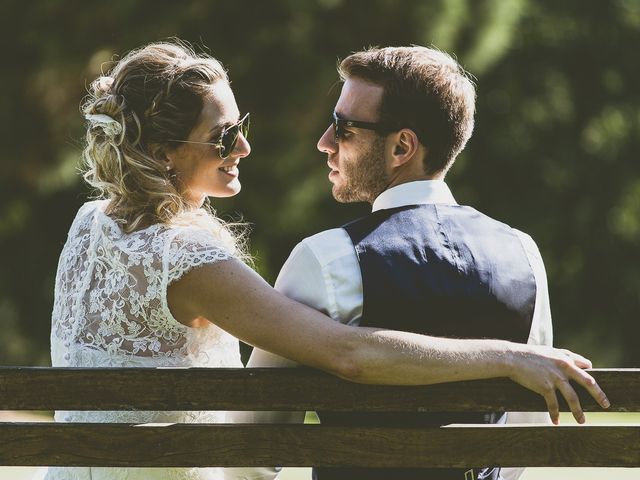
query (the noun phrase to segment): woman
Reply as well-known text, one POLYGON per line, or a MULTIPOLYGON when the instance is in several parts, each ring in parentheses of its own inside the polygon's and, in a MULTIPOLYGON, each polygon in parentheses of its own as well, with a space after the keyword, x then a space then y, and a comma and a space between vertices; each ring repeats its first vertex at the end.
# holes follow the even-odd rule
MULTIPOLYGON (((57 274, 51 338, 53 366, 180 367, 241 367, 237 339, 358 383, 417 384, 506 376, 545 396, 551 415, 557 417, 556 388, 565 396, 578 420, 583 421, 580 404, 568 380, 576 380, 604 406, 607 400, 591 376, 580 369, 591 366, 588 360, 570 352, 490 340, 453 340, 385 330, 344 326, 277 293, 243 262, 243 249, 228 227, 203 207, 208 196, 225 197, 239 193, 238 164, 249 153, 248 116, 240 114, 223 67, 213 58, 196 55, 182 44, 155 43, 127 54, 109 75, 96 80, 82 109, 88 122, 85 179, 101 192, 103 200, 88 202, 79 210, 62 253, 57 274)), ((169 469, 50 468, 48 479, 218 479, 218 469, 169 469)), ((56 412, 57 422, 223 422, 223 412, 56 412)))

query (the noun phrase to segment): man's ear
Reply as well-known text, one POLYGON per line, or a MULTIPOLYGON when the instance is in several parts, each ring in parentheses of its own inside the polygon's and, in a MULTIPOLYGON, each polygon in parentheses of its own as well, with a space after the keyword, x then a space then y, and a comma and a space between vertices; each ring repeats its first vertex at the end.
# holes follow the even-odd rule
POLYGON ((410 129, 405 128, 398 131, 392 136, 393 142, 391 154, 393 158, 392 157, 391 167, 399 167, 405 164, 415 156, 419 147, 419 141, 414 131, 410 129))

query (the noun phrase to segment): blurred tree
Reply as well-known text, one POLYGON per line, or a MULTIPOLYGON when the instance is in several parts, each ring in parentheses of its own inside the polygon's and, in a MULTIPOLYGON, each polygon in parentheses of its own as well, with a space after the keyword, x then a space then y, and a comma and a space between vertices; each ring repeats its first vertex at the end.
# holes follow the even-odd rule
POLYGON ((7 39, 0 84, 0 124, 4 141, 0 156, 0 342, 14 347, 0 350, 0 363, 47 363, 49 323, 57 258, 74 214, 88 194, 76 170, 82 146, 83 122, 77 110, 87 84, 124 52, 148 42, 176 36, 206 47, 229 68, 240 109, 252 112, 252 155, 242 163, 242 195, 213 202, 221 215, 236 217, 240 211, 253 228, 252 243, 259 271, 271 281, 294 244, 305 236, 340 224, 367 211, 366 205, 338 205, 331 199, 325 159, 314 147, 325 127, 339 91, 335 69, 336 59, 368 45, 425 44, 451 52, 478 78, 477 127, 473 139, 448 178, 460 202, 470 204, 533 235, 541 247, 548 269, 558 344, 582 350, 604 366, 638 365, 640 355, 633 346, 634 316, 640 308, 640 274, 634 264, 640 244, 640 178, 633 157, 640 138, 639 68, 633 60, 640 38, 640 5, 633 0, 568 0, 560 3, 549 0, 409 0, 399 3, 389 0, 318 0, 314 2, 248 0, 233 2, 195 0, 187 3, 129 0, 98 4, 79 1, 22 2, 7 0, 0 4, 1 32, 7 39))

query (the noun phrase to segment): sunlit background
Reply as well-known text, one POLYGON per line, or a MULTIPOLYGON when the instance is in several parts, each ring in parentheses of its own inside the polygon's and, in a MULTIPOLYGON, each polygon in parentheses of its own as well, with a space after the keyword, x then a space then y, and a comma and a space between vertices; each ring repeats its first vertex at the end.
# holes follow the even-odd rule
POLYGON ((339 90, 335 68, 337 59, 368 45, 432 45, 451 53, 477 78, 478 108, 475 135, 447 178, 457 199, 533 235, 546 261, 557 344, 583 352, 602 368, 640 365, 636 325, 640 308, 640 167, 636 159, 640 146, 640 2, 632 0, 442 0, 436 1, 338 0, 308 1, 280 0, 166 2, 135 0, 107 2, 2 0, 0 18, 3 37, 0 93, 0 234, 0 365, 47 365, 49 328, 56 263, 72 218, 88 194, 77 172, 83 140, 83 122, 78 107, 89 83, 124 52, 148 42, 178 36, 211 53, 228 67, 240 109, 252 113, 252 155, 241 163, 242 194, 213 204, 224 218, 242 218, 252 226, 252 249, 259 272, 271 282, 297 240, 320 230, 336 226, 367 211, 366 205, 338 206, 330 196, 325 158, 314 146, 326 126, 339 90))

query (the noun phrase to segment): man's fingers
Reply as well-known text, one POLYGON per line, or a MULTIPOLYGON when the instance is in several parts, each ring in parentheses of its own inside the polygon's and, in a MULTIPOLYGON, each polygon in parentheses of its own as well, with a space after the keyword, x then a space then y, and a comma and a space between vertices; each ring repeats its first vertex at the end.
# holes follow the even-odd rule
POLYGON ((558 386, 558 388, 564 397, 577 422, 581 424, 585 422, 585 417, 578 396, 568 381, 562 381, 558 386))
POLYGON ((556 395, 555 390, 552 391, 544 395, 547 406, 552 423, 557 425, 559 422, 559 408, 558 401, 556 395))

